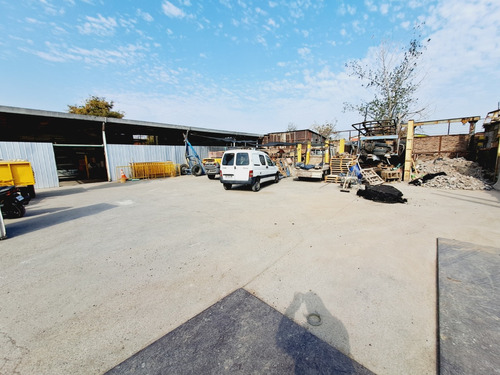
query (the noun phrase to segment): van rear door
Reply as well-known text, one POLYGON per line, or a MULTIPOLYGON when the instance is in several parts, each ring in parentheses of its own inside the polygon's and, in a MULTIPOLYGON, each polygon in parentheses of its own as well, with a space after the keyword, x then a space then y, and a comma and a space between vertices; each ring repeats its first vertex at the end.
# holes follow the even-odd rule
POLYGON ((244 183, 249 181, 249 171, 251 170, 250 157, 247 151, 226 152, 223 157, 222 161, 221 168, 222 175, 224 180, 228 182, 240 183, 244 183))
POLYGON ((233 152, 228 152, 224 153, 223 158, 221 162, 221 173, 223 177, 224 180, 231 181, 235 179, 234 176, 235 153, 233 152))

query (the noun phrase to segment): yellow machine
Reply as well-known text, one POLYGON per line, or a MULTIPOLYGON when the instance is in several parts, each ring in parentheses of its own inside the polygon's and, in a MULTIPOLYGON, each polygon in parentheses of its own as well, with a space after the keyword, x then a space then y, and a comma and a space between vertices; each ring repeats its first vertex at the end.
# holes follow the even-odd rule
POLYGON ((304 163, 301 163, 302 157, 302 145, 297 145, 297 162, 296 175, 299 179, 303 178, 318 179, 323 179, 329 173, 330 149, 329 141, 327 140, 324 145, 317 147, 312 145, 310 141, 307 143, 304 163))
POLYGON ((23 194, 25 196, 25 191, 32 197, 36 196, 34 187, 35 181, 34 174, 30 162, 26 161, 5 161, 1 160, 0 163, 0 186, 10 186, 14 185, 20 187, 23 194))

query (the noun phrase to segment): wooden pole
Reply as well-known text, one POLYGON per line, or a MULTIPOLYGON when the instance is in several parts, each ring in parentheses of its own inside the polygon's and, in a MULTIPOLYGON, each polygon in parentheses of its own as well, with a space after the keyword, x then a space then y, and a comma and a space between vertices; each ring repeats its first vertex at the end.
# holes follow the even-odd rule
POLYGON ((406 150, 405 154, 404 175, 403 181, 407 182, 411 180, 411 171, 413 159, 412 157, 413 153, 414 128, 414 120, 409 120, 407 126, 406 150))

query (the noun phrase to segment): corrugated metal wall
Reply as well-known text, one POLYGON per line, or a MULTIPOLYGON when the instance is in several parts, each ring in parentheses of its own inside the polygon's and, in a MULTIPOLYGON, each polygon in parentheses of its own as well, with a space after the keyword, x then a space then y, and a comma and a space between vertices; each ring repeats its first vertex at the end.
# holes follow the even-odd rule
MULTIPOLYGON (((0 159, 7 160, 13 160, 17 159, 26 160, 30 162, 34 170, 36 182, 35 188, 46 188, 59 187, 59 183, 54 151, 54 146, 50 143, 6 142, 0 142, 0 159)), ((185 154, 185 146, 167 146, 145 145, 126 145, 108 144, 107 148, 111 179, 115 182, 118 178, 117 173, 117 167, 126 166, 133 162, 154 162, 171 161, 178 164, 182 164, 186 163, 185 154)), ((195 150, 202 159, 206 157, 211 148, 207 146, 193 146, 195 150)))
POLYGON ((7 160, 15 160, 17 159, 26 160, 30 162, 34 171, 36 184, 35 185, 36 188, 45 188, 58 187, 59 185, 54 151, 52 143, 11 142, 0 142, 0 159, 7 160))
MULTIPOLYGON (((108 144, 107 147, 108 160, 111 178, 114 181, 118 180, 119 176, 118 177, 117 167, 127 166, 133 162, 158 162, 171 161, 178 164, 182 164, 186 163, 185 154, 185 146, 142 145, 128 145, 108 144)), ((193 147, 200 157, 202 159, 208 157, 208 153, 211 147, 205 146, 193 146, 193 147)))

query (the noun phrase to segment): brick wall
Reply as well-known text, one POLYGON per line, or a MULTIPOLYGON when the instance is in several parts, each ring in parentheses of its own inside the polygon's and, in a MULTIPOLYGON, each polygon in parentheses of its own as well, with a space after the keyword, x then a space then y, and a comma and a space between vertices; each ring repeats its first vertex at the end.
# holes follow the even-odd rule
POLYGON ((469 142, 469 134, 461 134, 459 135, 444 135, 438 136, 418 137, 414 138, 413 155, 427 155, 446 156, 453 157, 466 155, 469 142))

